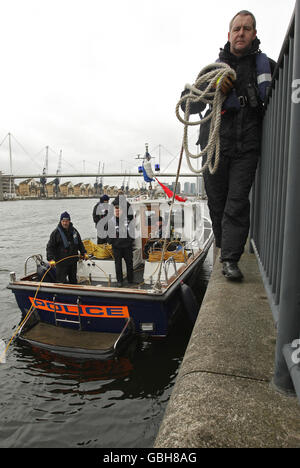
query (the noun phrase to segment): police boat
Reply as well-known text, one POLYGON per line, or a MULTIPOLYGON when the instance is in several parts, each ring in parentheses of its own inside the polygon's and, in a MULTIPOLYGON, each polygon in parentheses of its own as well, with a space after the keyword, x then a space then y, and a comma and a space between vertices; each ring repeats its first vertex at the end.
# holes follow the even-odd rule
POLYGON ((200 305, 197 295, 199 288, 199 271, 213 242, 213 234, 206 201, 196 198, 188 200, 176 195, 157 180, 153 173, 147 146, 143 164, 138 171, 143 173, 145 181, 150 183, 149 194, 129 201, 134 215, 130 218, 134 229, 133 254, 133 265, 134 275, 133 282, 126 284, 126 271, 124 259, 122 260, 124 282, 122 288, 118 287, 111 245, 107 244, 96 245, 88 238, 84 242, 89 257, 88 261, 79 260, 77 270, 77 284, 64 284, 56 282, 55 273, 43 259, 42 254, 35 254, 26 259, 23 278, 17 279, 15 273, 11 273, 8 287, 14 294, 22 315, 21 322, 17 331, 17 337, 20 341, 36 346, 43 347, 61 354, 90 358, 106 357, 122 353, 137 336, 149 339, 166 337, 179 311, 185 311, 186 319, 193 323, 197 316, 200 305), (156 179, 160 194, 151 188, 156 179), (161 228, 157 228, 157 220, 162 220, 161 228), (29 272, 29 264, 35 266, 33 271, 29 272))
POLYGON ((194 321, 200 305, 197 301, 195 291, 199 288, 198 273, 213 241, 211 224, 206 212, 206 203, 201 200, 174 203, 170 219, 170 231, 165 238, 158 238, 152 220, 159 218, 165 219, 171 214, 168 199, 140 199, 131 201, 137 234, 133 246, 134 283, 127 284, 125 262, 123 266, 124 284, 122 288, 118 287, 114 260, 108 245, 98 246, 89 239, 83 241, 90 256, 88 261, 79 260, 77 271, 78 284, 64 284, 55 282, 55 269, 51 269, 40 253, 26 258, 23 278, 17 279, 15 273, 11 273, 8 287, 14 294, 22 315, 18 336, 20 341, 36 346, 43 347, 61 354, 85 357, 105 357, 120 353, 127 347, 133 336, 141 335, 151 338, 166 337, 179 309, 184 310, 189 320, 194 321), (166 247, 163 253, 163 243, 166 247))

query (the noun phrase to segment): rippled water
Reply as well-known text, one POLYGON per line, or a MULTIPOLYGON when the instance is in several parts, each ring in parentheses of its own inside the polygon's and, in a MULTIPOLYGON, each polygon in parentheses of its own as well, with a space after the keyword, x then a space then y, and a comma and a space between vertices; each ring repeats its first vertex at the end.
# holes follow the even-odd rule
MULTIPOLYGON (((115 361, 96 362, 92 361, 78 361, 57 356, 47 352, 13 343, 8 350, 6 364, 0 364, 0 447, 50 447, 147 448, 153 445, 168 400, 192 329, 183 323, 173 331, 167 339, 160 342, 142 343, 141 347, 130 359, 125 358, 115 361)), ((0 338, 8 342, 20 319, 20 313, 11 290, 6 289, 10 271, 15 271, 18 277, 23 275, 25 258, 34 253, 41 253, 45 258, 45 247, 51 231, 56 227, 60 213, 67 210, 83 238, 95 235, 91 212, 97 200, 78 200, 18 201, 0 203, 0 218, 1 222, 0 237, 0 338)), ((203 295, 211 270, 211 254, 202 268, 200 281, 203 295)))

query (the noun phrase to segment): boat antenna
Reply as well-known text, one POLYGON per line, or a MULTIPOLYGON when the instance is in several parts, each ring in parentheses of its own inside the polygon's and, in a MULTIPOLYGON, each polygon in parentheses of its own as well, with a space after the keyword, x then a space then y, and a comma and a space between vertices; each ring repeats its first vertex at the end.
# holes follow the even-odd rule
MULTIPOLYGON (((167 230, 166 232, 168 233, 170 229, 171 217, 172 212, 175 199, 175 195, 177 191, 177 187, 179 178, 183 155, 184 150, 184 146, 182 143, 182 145, 179 158, 177 171, 176 176, 175 185, 173 193, 172 200, 170 204, 169 215, 168 219, 167 230)), ((157 293, 162 291, 162 287, 161 282, 160 280, 161 276, 162 265, 164 261, 164 258, 167 246, 167 239, 165 236, 164 240, 162 252, 157 279, 154 285, 154 289, 157 293)))

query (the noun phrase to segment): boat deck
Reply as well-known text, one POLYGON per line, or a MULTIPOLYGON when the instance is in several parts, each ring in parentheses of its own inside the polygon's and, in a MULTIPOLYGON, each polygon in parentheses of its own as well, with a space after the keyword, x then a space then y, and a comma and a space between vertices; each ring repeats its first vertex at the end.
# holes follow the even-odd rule
MULTIPOLYGON (((123 283, 124 288, 136 289, 147 290, 152 288, 152 286, 148 284, 145 284, 143 279, 144 267, 143 265, 139 265, 136 269, 134 269, 133 283, 129 283, 126 277, 124 278, 123 283)), ((95 280, 90 281, 88 278, 80 277, 78 279, 78 284, 87 285, 97 286, 108 287, 117 287, 117 281, 113 281, 109 282, 108 280, 95 281, 95 280)))
POLYGON ((22 334, 22 338, 28 341, 55 347, 64 347, 91 350, 102 350, 104 351, 113 347, 119 336, 119 334, 109 333, 86 332, 84 331, 74 330, 47 324, 40 322, 37 325, 22 334))

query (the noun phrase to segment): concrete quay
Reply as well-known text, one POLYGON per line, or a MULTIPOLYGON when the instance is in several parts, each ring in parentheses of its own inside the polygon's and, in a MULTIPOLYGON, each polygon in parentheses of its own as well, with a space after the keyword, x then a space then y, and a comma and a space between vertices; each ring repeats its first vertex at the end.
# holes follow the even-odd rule
POLYGON ((230 282, 222 275, 220 261, 216 260, 206 293, 182 363, 162 422, 154 446, 156 448, 218 448, 222 447, 243 448, 300 448, 300 406, 297 398, 284 396, 273 389, 271 383, 273 373, 276 333, 274 322, 260 274, 255 255, 246 252, 239 263, 246 279, 241 283, 230 282))

